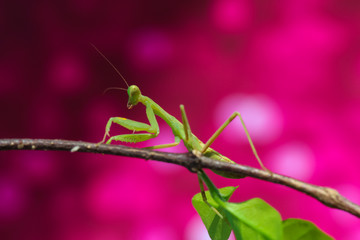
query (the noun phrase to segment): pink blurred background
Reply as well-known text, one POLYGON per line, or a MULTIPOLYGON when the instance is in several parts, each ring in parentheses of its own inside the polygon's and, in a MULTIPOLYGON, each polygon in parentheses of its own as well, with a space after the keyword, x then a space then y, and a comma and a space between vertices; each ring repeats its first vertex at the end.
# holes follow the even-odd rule
MULTIPOLYGON (((274 1, 228 0, 200 1, 76 1, 27 2, 1 1, 0 6, 0 101, 1 107, 0 138, 55 138, 96 142, 101 140, 108 117, 118 116, 146 122, 145 107, 138 106, 131 110, 126 109, 127 93, 120 91, 102 92, 109 87, 126 87, 112 68, 90 47, 89 42, 95 44, 113 63, 131 84, 137 84, 145 95, 150 97, 171 114, 180 118, 179 104, 185 105, 193 132, 205 142, 234 110, 241 112, 260 155, 266 166, 275 172, 285 174, 313 184, 333 187, 354 202, 360 203, 359 161, 360 115, 360 7, 359 1, 322 1, 318 0, 274 1)), ((96 240, 131 239, 170 239, 181 240, 206 239, 206 233, 191 203, 191 197, 199 191, 196 175, 179 166, 138 159, 80 153, 20 151, 0 152, 0 239, 57 239, 61 240, 84 239, 96 240)), ((262 198, 280 211, 284 219, 291 217, 310 220, 337 239, 360 239, 360 220, 348 213, 328 208, 312 198, 288 188, 254 179, 230 180, 210 174, 217 186, 240 186, 233 196, 232 201, 241 201, 256 197, 262 198)), ((237 119, 214 143, 214 148, 239 163, 258 167, 237 119)), ((160 119, 161 134, 158 138, 135 146, 149 146, 173 141, 170 128, 160 119)), ((124 129, 114 126, 111 133, 128 133, 124 129)), ((185 152, 184 146, 167 151, 185 152)))

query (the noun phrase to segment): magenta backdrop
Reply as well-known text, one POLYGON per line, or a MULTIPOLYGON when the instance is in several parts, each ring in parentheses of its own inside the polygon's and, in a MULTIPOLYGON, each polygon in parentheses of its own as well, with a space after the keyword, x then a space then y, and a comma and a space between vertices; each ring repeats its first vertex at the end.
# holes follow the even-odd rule
MULTIPOLYGON (((180 117, 179 104, 185 104, 193 132, 204 142, 234 110, 242 113, 260 155, 270 169, 314 184, 334 187, 354 202, 360 203, 360 146, 360 3, 355 1, 323 1, 319 0, 271 1, 229 0, 203 1, 119 1, 35 1, 1 1, 0 6, 1 38, 0 51, 0 101, 1 107, 0 138, 55 138, 96 142, 101 140, 108 117, 118 116, 146 122, 145 107, 138 106, 131 110, 126 109, 127 95, 120 90, 101 94, 107 87, 126 87, 106 61, 99 56, 89 43, 95 44, 114 64, 131 84, 137 84, 145 95, 150 97, 175 117, 180 117)), ((206 239, 206 234, 191 203, 191 197, 199 191, 197 177, 182 167, 130 158, 80 153, 20 151, 0 153, 0 239, 87 239, 94 240, 133 239, 206 239)), ((284 219, 291 217, 310 220, 337 239, 360 239, 360 221, 350 214, 328 208, 312 198, 288 188, 254 179, 232 180, 222 178, 210 173, 217 186, 240 186, 231 200, 240 201, 259 196, 279 210, 284 219)), ((258 167, 237 120, 214 142, 214 148, 237 162, 258 167)), ((136 146, 147 146, 174 141, 169 128, 160 118, 161 133, 158 138, 136 146)), ((111 133, 126 133, 124 129, 114 126, 111 133)), ((185 151, 183 146, 169 151, 185 151)))

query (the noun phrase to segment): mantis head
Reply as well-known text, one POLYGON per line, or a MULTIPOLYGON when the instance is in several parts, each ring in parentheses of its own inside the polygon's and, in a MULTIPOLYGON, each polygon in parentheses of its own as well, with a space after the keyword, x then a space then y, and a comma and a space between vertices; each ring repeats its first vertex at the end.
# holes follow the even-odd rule
POLYGON ((130 85, 132 86, 129 86, 127 91, 129 96, 128 102, 127 105, 128 109, 130 109, 137 104, 138 104, 141 94, 139 87, 135 85, 130 85))

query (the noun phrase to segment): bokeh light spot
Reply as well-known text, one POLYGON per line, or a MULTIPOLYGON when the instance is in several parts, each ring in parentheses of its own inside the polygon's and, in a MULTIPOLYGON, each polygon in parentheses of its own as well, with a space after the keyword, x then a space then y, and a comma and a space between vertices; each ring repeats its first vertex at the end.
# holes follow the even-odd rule
POLYGON ((82 61, 78 57, 71 54, 60 54, 55 56, 53 60, 49 70, 49 78, 51 79, 53 86, 57 91, 67 93, 72 93, 80 90, 86 85, 84 84, 86 77, 86 69, 82 61))
POLYGON ((132 239, 153 240, 166 240, 170 239, 175 240, 180 239, 176 233, 173 228, 166 223, 160 220, 155 220, 157 221, 149 221, 138 227, 137 229, 141 229, 143 231, 137 231, 134 235, 136 236, 132 239))
MULTIPOLYGON (((335 209, 331 209, 331 213, 333 217, 334 221, 335 221, 340 225, 349 227, 352 226, 358 226, 360 222, 358 218, 346 212, 339 210, 335 209)), ((360 204, 360 191, 359 187, 356 186, 351 184, 341 184, 343 185, 334 186, 335 189, 341 194, 351 201, 355 203, 360 204)))
POLYGON ((251 16, 251 7, 247 0, 220 0, 215 3, 213 10, 213 16, 216 26, 223 30, 228 31, 236 31, 240 30, 244 28, 249 24, 251 16))
POLYGON ((3 220, 12 220, 16 218, 20 215, 24 207, 24 195, 19 187, 19 186, 9 179, 0 179, 0 219, 3 220))
POLYGON ((56 160, 56 156, 51 152, 33 152, 30 154, 23 153, 20 158, 20 164, 19 168, 22 173, 23 177, 26 177, 26 181, 30 183, 51 184, 51 181, 55 179, 57 175, 58 171, 58 163, 56 160))
POLYGON ((349 84, 349 86, 353 92, 358 93, 356 94, 360 93, 360 55, 358 55, 355 64, 353 72, 354 72, 351 78, 351 84, 349 84))
POLYGON ((131 55, 134 60, 135 65, 142 68, 157 67, 162 65, 168 62, 173 52, 173 47, 170 38, 164 32, 157 30, 149 30, 141 32, 134 35, 131 44, 131 55))
POLYGON ((351 231, 347 231, 344 237, 344 240, 349 240, 360 239, 360 230, 357 226, 356 228, 353 228, 355 229, 351 231))
POLYGON ((338 27, 335 23, 318 19, 312 19, 302 18, 302 21, 290 22, 277 29, 271 28, 259 33, 258 37, 254 41, 254 50, 253 54, 263 70, 257 72, 262 78, 271 83, 269 87, 285 93, 291 93, 292 96, 310 91, 316 89, 320 89, 317 91, 322 91, 321 87, 327 84, 326 82, 332 74, 330 70, 332 65, 329 65, 329 58, 341 51, 347 38, 342 29, 338 27))
MULTIPOLYGON (((237 94, 235 95, 231 95, 222 100, 217 107, 215 113, 216 126, 219 126, 225 122, 231 115, 233 113, 237 111, 241 114, 249 131, 251 138, 259 144, 265 144, 269 143, 278 137, 281 133, 283 125, 282 116, 278 106, 268 97, 261 95, 243 95, 237 94)), ((237 117, 223 133, 226 138, 229 142, 233 142, 235 140, 246 139, 246 135, 239 119, 237 117)))
POLYGON ((36 99, 29 108, 32 114, 29 117, 28 125, 31 126, 31 131, 38 136, 46 137, 55 136, 59 136, 62 132, 63 127, 66 126, 67 121, 66 114, 61 110, 63 110, 60 104, 54 98, 48 97, 45 103, 42 98, 36 99))
POLYGON ((159 204, 161 204, 161 196, 160 191, 156 191, 158 186, 151 177, 147 178, 144 173, 141 179, 133 175, 121 172, 117 173, 109 173, 101 177, 90 186, 88 198, 87 197, 89 209, 95 216, 102 220, 111 221, 127 215, 131 216, 142 215, 146 215, 147 210, 151 210, 159 204), (146 196, 146 200, 144 200, 144 196, 146 196), (142 180, 146 178, 146 181, 142 180))
POLYGON ((282 174, 296 178, 304 181, 308 181, 313 175, 315 168, 315 159, 314 155, 312 151, 306 144, 299 142, 292 142, 284 145, 275 150, 271 155, 269 161, 270 167, 273 171, 277 173, 282 174))
POLYGON ((20 84, 20 76, 17 75, 21 74, 17 71, 17 66, 14 65, 16 64, 8 63, 6 64, 2 63, 0 65, 0 94, 4 94, 10 92, 13 90, 18 88, 20 84))
MULTIPOLYGON (((175 142, 174 141, 174 135, 169 127, 170 126, 160 125, 160 134, 155 138, 150 141, 144 142, 144 146, 148 147, 149 146, 153 146, 171 143, 175 142)), ((154 169, 156 172, 167 175, 171 175, 182 170, 179 166, 158 161, 153 161, 150 167, 154 169)), ((187 152, 187 150, 184 145, 182 141, 181 141, 179 145, 174 147, 160 149, 160 151, 178 153, 182 153, 187 152)))
POLYGON ((202 221, 199 215, 195 215, 188 223, 188 224, 185 230, 185 239, 188 240, 209 240, 211 239, 208 234, 207 230, 202 221))

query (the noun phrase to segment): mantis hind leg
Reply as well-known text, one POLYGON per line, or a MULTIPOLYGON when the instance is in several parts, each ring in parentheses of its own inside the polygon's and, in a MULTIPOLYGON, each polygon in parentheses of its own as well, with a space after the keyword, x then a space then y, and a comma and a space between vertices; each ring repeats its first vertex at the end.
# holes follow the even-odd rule
POLYGON ((211 137, 206 143, 201 151, 201 153, 204 153, 210 146, 221 133, 230 123, 233 120, 238 116, 239 117, 244 130, 251 148, 254 155, 261 167, 263 169, 266 171, 271 173, 271 171, 265 167, 257 153, 256 149, 251 138, 244 121, 240 113, 238 112, 234 112, 225 122, 211 137))
POLYGON ((206 194, 204 188, 204 183, 199 174, 199 173, 197 174, 200 187, 201 193, 202 198, 204 202, 205 203, 209 206, 211 210, 215 212, 215 214, 217 214, 222 220, 223 218, 223 217, 220 212, 207 201, 207 199, 206 194))

